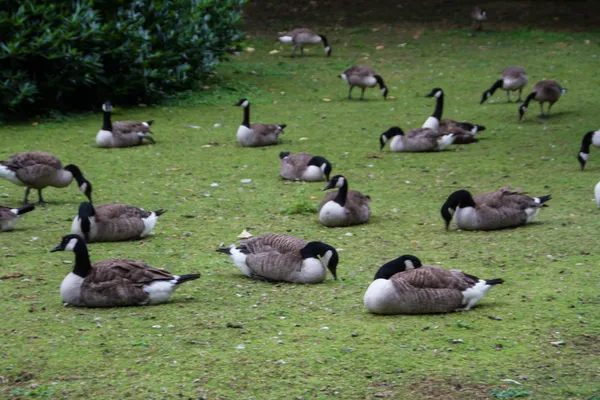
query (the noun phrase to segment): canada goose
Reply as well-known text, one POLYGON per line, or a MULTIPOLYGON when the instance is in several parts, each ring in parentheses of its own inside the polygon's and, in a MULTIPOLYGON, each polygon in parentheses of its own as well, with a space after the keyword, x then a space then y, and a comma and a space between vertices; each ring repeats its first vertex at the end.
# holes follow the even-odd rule
POLYGON ((432 97, 436 98, 436 105, 433 113, 425 122, 422 126, 422 128, 427 128, 438 131, 443 111, 444 99, 444 91, 440 88, 434 88, 424 97, 432 97))
POLYGON ((483 280, 456 270, 448 270, 434 266, 424 265, 414 256, 405 255, 381 267, 365 294, 364 303, 368 311, 375 314, 421 314, 460 311, 468 311, 483 298, 492 286, 504 283, 503 279, 497 279, 483 280), (418 260, 419 268, 409 268, 416 263, 409 258, 418 260))
POLYGON ((454 139, 453 144, 469 144, 479 141, 475 136, 477 133, 486 130, 485 126, 474 124, 467 122, 460 122, 445 119, 441 121, 438 130, 440 134, 445 135, 454 134, 454 139))
POLYGON ((241 106, 244 110, 244 118, 242 123, 239 127, 237 133, 237 138, 241 146, 246 147, 253 147, 274 145, 279 143, 279 136, 284 133, 285 124, 280 125, 262 124, 250 124, 250 103, 247 99, 243 98, 232 106, 241 106))
POLYGON ((439 151, 443 150, 454 142, 454 134, 444 135, 436 130, 425 128, 417 128, 404 133, 402 129, 396 126, 389 129, 380 136, 380 150, 382 150, 387 142, 390 141, 390 150, 393 152, 422 152, 439 151))
POLYGON ((363 194, 355 190, 348 190, 348 183, 346 178, 341 175, 337 175, 332 178, 328 184, 323 190, 338 188, 338 190, 328 193, 319 205, 319 219, 322 224, 328 227, 342 227, 361 224, 368 222, 371 214, 370 205, 370 197, 363 194))
POLYGON ((384 82, 382 77, 376 73, 376 71, 371 67, 359 65, 355 65, 344 71, 339 77, 349 84, 348 100, 352 100, 351 92, 354 87, 360 87, 362 90, 360 100, 363 100, 365 89, 373 87, 379 84, 384 99, 387 99, 388 89, 384 82))
POLYGON ((600 208, 600 182, 598 182, 595 186, 594 191, 595 199, 598 207, 600 208))
POLYGON ((151 232, 155 225, 159 216, 165 212, 163 209, 152 212, 147 212, 139 208, 132 206, 120 204, 107 204, 94 207, 90 202, 82 202, 79 207, 78 214, 74 219, 71 228, 71 233, 84 237, 87 242, 104 242, 123 241, 142 238, 146 236, 151 232))
POLYGON ((329 177, 332 169, 331 163, 323 157, 319 156, 313 156, 306 153, 292 154, 288 152, 281 152, 279 156, 281 160, 280 165, 280 176, 286 180, 319 181, 325 180, 329 181, 329 177))
POLYGON ((525 100, 524 104, 519 107, 519 119, 522 120, 529 103, 532 99, 539 102, 541 110, 541 114, 538 118, 548 118, 550 110, 554 103, 558 101, 565 91, 555 80, 541 80, 534 85, 533 92, 529 94, 525 100), (546 101, 549 103, 547 114, 544 114, 543 105, 546 101))
POLYGON ((322 42, 324 47, 324 50, 328 57, 331 55, 331 49, 325 36, 317 34, 310 29, 306 28, 299 28, 293 30, 285 35, 278 38, 279 41, 283 43, 292 43, 294 46, 291 56, 293 58, 297 49, 300 48, 301 54, 303 56, 303 49, 304 45, 309 44, 314 44, 322 42))
POLYGON ((447 230, 453 217, 458 228, 464 230, 494 230, 520 226, 529 223, 535 219, 543 207, 547 206, 545 202, 551 199, 551 194, 534 198, 521 194, 519 190, 511 190, 508 185, 496 191, 482 194, 474 198, 467 190, 458 190, 451 194, 442 207, 441 212, 447 230))
POLYGON ((25 186, 24 205, 28 204, 28 197, 30 189, 38 189, 39 204, 45 203, 42 197, 42 189, 51 186, 60 188, 68 186, 74 178, 77 181, 80 191, 84 193, 91 203, 92 186, 90 182, 86 180, 77 166, 70 164, 63 168, 59 159, 50 153, 36 151, 32 152, 26 152, 16 153, 10 156, 8 161, 0 161, 0 177, 20 186, 25 186))
POLYGON ((590 144, 596 147, 600 147, 600 130, 597 131, 591 131, 587 132, 583 138, 579 154, 578 155, 578 159, 581 166, 581 170, 584 169, 589 157, 590 149, 590 144))
POLYGON ((18 209, 0 206, 0 232, 12 230, 15 224, 21 215, 34 210, 34 205, 27 205, 18 209))
POLYGON ((199 278, 201 274, 173 275, 165 270, 153 268, 142 262, 123 258, 108 259, 91 264, 87 247, 84 239, 78 235, 70 234, 63 237, 61 243, 50 251, 73 251, 75 255, 74 270, 63 279, 60 289, 61 298, 66 305, 88 307, 108 307, 154 305, 167 302, 179 284, 199 278))
POLYGON ((96 137, 96 142, 97 146, 102 148, 129 147, 141 145, 145 139, 152 143, 156 143, 154 139, 148 134, 152 133, 149 128, 153 121, 139 122, 111 122, 111 117, 112 107, 111 103, 107 101, 102 106, 104 115, 102 128, 98 133, 96 137))
POLYGON ((263 280, 269 282, 289 282, 311 284, 320 283, 325 280, 328 269, 337 280, 337 265, 339 260, 337 251, 331 246, 320 241, 307 242, 296 237, 280 234, 268 234, 240 241, 239 247, 232 246, 228 248, 222 248, 215 251, 230 255, 234 263, 243 274, 253 279, 263 280))
POLYGON ((511 67, 506 67, 503 72, 499 80, 494 83, 491 88, 483 92, 482 98, 479 104, 483 104, 488 98, 492 96, 497 89, 501 89, 506 91, 507 98, 507 102, 511 103, 510 94, 511 91, 519 91, 519 97, 516 102, 521 102, 522 90, 528 82, 528 77, 523 67, 517 66, 513 66, 511 67))
POLYGON ((472 27, 473 31, 481 31, 482 29, 482 25, 483 21, 487 20, 487 11, 477 6, 475 7, 474 7, 471 13, 472 27))

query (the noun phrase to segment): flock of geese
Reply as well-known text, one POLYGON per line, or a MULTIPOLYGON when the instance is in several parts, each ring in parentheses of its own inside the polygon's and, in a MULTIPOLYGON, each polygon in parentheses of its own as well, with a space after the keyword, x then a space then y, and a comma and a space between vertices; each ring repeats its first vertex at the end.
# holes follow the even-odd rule
MULTIPOLYGON (((151 232, 163 210, 149 212, 133 206, 118 204, 92 205, 92 184, 83 175, 80 168, 72 164, 64 166, 53 154, 36 151, 13 154, 7 161, 0 161, 0 177, 25 188, 24 208, 0 207, 0 232, 12 229, 20 216, 33 210, 34 206, 28 203, 29 189, 38 189, 39 203, 43 203, 42 190, 47 187, 66 187, 74 180, 89 201, 81 203, 70 231, 52 251, 72 251, 76 255, 73 270, 63 280, 60 291, 63 302, 72 306, 107 307, 157 304, 167 302, 179 284, 199 278, 199 273, 176 275, 149 266, 142 262, 121 258, 90 263, 87 244, 93 242, 123 241, 143 238, 151 232)), ((419 314, 470 310, 493 286, 503 283, 502 279, 481 279, 462 272, 423 264, 416 256, 404 255, 385 264, 379 269, 364 296, 364 305, 369 312, 379 314, 419 314)), ((228 256, 245 276, 267 282, 321 283, 326 279, 328 270, 336 280, 339 254, 334 247, 319 241, 309 241, 283 234, 266 234, 241 240, 240 244, 216 250, 228 256)), ((461 230, 491 230, 522 226, 536 218, 551 196, 530 197, 506 186, 495 191, 474 196, 464 189, 451 193, 440 209, 448 230, 452 219, 461 230)), ((323 190, 335 189, 325 195, 319 206, 319 222, 328 227, 343 227, 368 223, 371 215, 370 197, 350 188, 348 178, 339 174, 331 177, 332 165, 326 157, 300 153, 280 152, 280 177, 284 179, 327 183, 323 190)), ((425 96, 436 100, 435 108, 422 127, 405 132, 397 125, 378 136, 381 150, 388 144, 391 152, 438 152, 451 146, 477 143, 477 133, 486 129, 483 125, 443 119, 444 93, 441 88, 434 88, 425 96)), ((99 148, 130 147, 154 142, 150 128, 153 121, 135 122, 111 122, 112 105, 108 101, 103 104, 103 124, 95 139, 99 148)), ((244 97, 233 105, 243 108, 243 120, 237 131, 237 140, 243 148, 277 145, 286 125, 250 123, 250 101, 244 97)), ((362 88, 361 101, 366 89, 378 85, 385 100, 389 91, 380 75, 369 66, 353 66, 339 75, 349 86, 348 99, 352 100, 353 87, 362 88)), ((539 102, 544 119, 565 91, 555 80, 538 81, 519 109, 521 120, 531 100, 539 102), (543 103, 550 103, 545 114, 543 103)), ((518 103, 529 79, 523 67, 506 67, 498 80, 482 94, 481 105, 499 89, 505 90, 510 103, 510 91, 519 91, 518 103)), ((306 45, 322 43, 328 57, 333 51, 325 36, 302 27, 279 37, 280 42, 293 44, 292 57, 306 45)), ((588 159, 590 145, 600 146, 600 131, 585 134, 578 157, 582 170, 588 159)), ((479 22, 485 20, 485 11, 478 10, 479 22)), ((595 191, 600 205, 600 183, 595 191)))

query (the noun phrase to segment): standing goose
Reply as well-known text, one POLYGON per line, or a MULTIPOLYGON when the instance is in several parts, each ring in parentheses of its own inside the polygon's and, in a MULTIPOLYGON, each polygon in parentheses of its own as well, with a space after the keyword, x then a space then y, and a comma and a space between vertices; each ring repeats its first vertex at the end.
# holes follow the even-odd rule
POLYGON ((474 198, 467 190, 459 190, 451 194, 442 207, 441 212, 447 230, 453 217, 458 228, 464 230, 494 230, 520 226, 529 223, 535 219, 543 207, 547 206, 545 202, 551 199, 551 194, 534 198, 522 194, 517 190, 510 190, 508 185, 496 191, 482 194, 474 198))
POLYGON ((483 9, 478 6, 475 6, 471 12, 472 28, 475 31, 481 31, 482 29, 482 25, 483 21, 487 20, 487 10, 483 9))
POLYGON ((282 178, 288 180, 299 180, 312 182, 325 180, 329 181, 329 177, 332 169, 331 163, 323 157, 319 156, 313 156, 306 153, 292 154, 288 152, 280 152, 280 171, 279 173, 282 178))
POLYGON ((314 44, 322 42, 324 47, 324 50, 328 57, 331 55, 331 49, 325 36, 317 34, 310 29, 306 28, 299 28, 293 30, 285 35, 278 38, 281 43, 292 43, 294 46, 291 56, 293 58, 297 49, 300 48, 301 56, 303 55, 303 51, 304 45, 310 44, 314 44))
POLYGON ((310 284, 321 283, 326 279, 327 269, 332 273, 333 277, 337 279, 336 269, 339 260, 337 251, 332 246, 318 241, 308 242, 293 236, 278 234, 267 234, 258 237, 242 240, 240 246, 218 249, 217 252, 230 255, 234 263, 243 274, 253 279, 263 280, 269 282, 288 282, 310 284))
POLYGON ((324 225, 328 227, 342 227, 367 223, 369 220, 371 213, 369 202, 371 198, 357 191, 348 189, 348 183, 346 178, 340 175, 335 175, 323 190, 335 188, 339 188, 339 190, 328 193, 319 205, 319 221, 324 225))
POLYGON ((417 314, 438 313, 458 311, 468 311, 483 298, 486 293, 495 285, 504 283, 502 279, 483 280, 456 270, 448 270, 434 266, 424 265, 414 256, 405 255, 381 267, 365 294, 364 303, 368 311, 375 314, 417 314), (411 258, 417 260, 419 267, 409 268, 416 265, 415 261, 408 262, 411 258))
POLYGON ((6 207, 0 206, 0 232, 12 230, 17 221, 21 215, 34 210, 34 205, 27 205, 17 209, 6 207))
POLYGON ((128 122, 128 121, 112 123, 111 119, 112 105, 108 101, 103 104, 103 124, 102 128, 98 133, 96 137, 96 143, 98 147, 104 148, 129 147, 141 145, 145 139, 152 143, 156 143, 154 139, 148 134, 152 133, 149 128, 153 121, 139 122, 128 122))
POLYGON ((142 238, 146 236, 151 232, 155 225, 159 216, 165 212, 163 209, 152 212, 147 212, 137 207, 120 204, 107 204, 94 207, 90 202, 82 202, 79 207, 78 214, 72 222, 71 233, 84 237, 87 242, 106 242, 123 241, 142 238))
POLYGON ((364 100, 364 93, 366 88, 371 88, 379 84, 384 99, 387 99, 388 89, 384 82, 382 77, 376 73, 376 71, 371 67, 359 65, 355 65, 344 71, 339 77, 349 84, 348 100, 352 100, 351 92, 354 87, 360 87, 362 90, 360 100, 364 100))
POLYGON ((237 133, 237 138, 241 146, 246 147, 253 147, 274 145, 279 143, 279 136, 284 133, 285 124, 279 125, 263 124, 255 123, 250 125, 250 104, 247 99, 243 98, 232 106, 241 106, 244 110, 244 118, 242 123, 239 127, 237 133))
POLYGON ((80 190, 91 201, 92 186, 90 182, 86 180, 77 166, 70 164, 63 168, 60 160, 52 154, 44 152, 35 151, 29 152, 16 153, 10 156, 8 161, 0 161, 0 177, 20 186, 25 186, 24 205, 28 204, 28 196, 31 188, 38 190, 39 202, 41 204, 45 203, 42 196, 42 189, 51 186, 61 188, 68 186, 74 178, 77 182, 80 190))
POLYGON ((600 130, 597 131, 591 131, 587 132, 583 138, 579 154, 578 155, 578 159, 581 166, 581 170, 584 169, 589 157, 590 149, 590 144, 596 147, 600 147, 600 130))
POLYGON ((454 142, 454 134, 444 135, 437 130, 426 128, 417 128, 404 133, 402 129, 396 126, 391 128, 380 135, 380 150, 382 150, 387 142, 390 141, 390 150, 393 152, 423 152, 440 151, 446 148, 454 142))
POLYGON ((69 305, 87 307, 111 307, 153 305, 167 302, 178 285, 199 278, 201 274, 173 275, 165 270, 153 268, 142 262, 123 258, 108 259, 91 264, 87 247, 85 241, 81 236, 71 234, 63 237, 61 243, 50 251, 73 251, 75 255, 75 264, 72 272, 65 277, 60 287, 60 292, 63 302, 69 305))
POLYGON ((550 110, 554 103, 556 103, 565 92, 565 90, 554 80, 541 80, 534 85, 533 92, 529 94, 525 100, 524 104, 519 107, 519 119, 522 120, 530 102, 532 99, 538 101, 540 105, 541 111, 539 118, 548 118, 550 110), (547 101, 549 104, 547 114, 544 114, 543 105, 547 101))
POLYGON ((523 67, 517 66, 512 66, 504 69, 500 79, 495 82, 492 87, 484 92, 481 99, 480 104, 483 104, 486 100, 492 96, 497 89, 501 89, 506 91, 507 98, 507 102, 511 103, 510 94, 511 91, 519 91, 519 96, 516 102, 522 102, 521 97, 523 88, 528 82, 528 77, 523 67))

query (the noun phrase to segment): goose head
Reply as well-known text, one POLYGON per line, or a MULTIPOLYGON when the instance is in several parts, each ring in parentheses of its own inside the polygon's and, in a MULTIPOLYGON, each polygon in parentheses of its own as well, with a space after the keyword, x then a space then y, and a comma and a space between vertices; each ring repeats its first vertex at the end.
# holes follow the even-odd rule
POLYGON ((389 129, 380 136, 380 152, 384 147, 387 141, 393 137, 399 135, 404 135, 404 134, 403 130, 399 127, 396 126, 389 129))
POLYGON ((440 88, 435 88, 431 90, 425 97, 431 98, 432 97, 439 98, 443 96, 443 90, 440 88))
POLYGON ((412 255, 403 255, 395 259, 384 264, 377 272, 374 277, 374 280, 381 279, 388 279, 397 273, 412 269, 420 268, 422 265, 421 261, 416 257, 412 255))
POLYGON ((315 166, 319 168, 323 173, 327 181, 331 180, 330 179, 330 174, 332 170, 332 166, 330 162, 326 159, 323 157, 319 156, 315 156, 313 157, 312 157, 308 164, 308 166, 315 166))
POLYGON ((107 100, 107 101, 104 102, 102 106, 102 110, 105 112, 112 112, 113 108, 111 102, 107 100))
POLYGON ((85 240, 81 236, 74 234, 64 235, 60 244, 53 248, 50 252, 63 251, 71 251, 75 252, 77 248, 82 247, 80 246, 86 247, 85 240))
POLYGON ((458 190, 451 194, 443 205, 441 209, 441 214, 444 220, 446 225, 446 229, 448 229, 453 216, 457 208, 459 207, 463 208, 468 207, 475 207, 475 203, 472 196, 469 191, 463 190, 458 190))
POLYGON ((322 242, 314 241, 308 243, 305 247, 300 250, 301 255, 303 259, 312 258, 318 258, 323 265, 332 273, 333 277, 337 280, 337 266, 339 261, 339 257, 337 252, 334 247, 322 242))
POLYGON ((239 101, 232 105, 235 106, 240 106, 245 108, 249 106, 250 103, 249 102, 246 98, 241 98, 243 99, 237 100, 239 101))
POLYGON ((336 188, 340 188, 347 184, 345 177, 341 175, 337 175, 332 178, 331 179, 327 185, 322 189, 324 191, 330 189, 336 188))
POLYGON ((92 203, 92 186, 90 182, 86 179, 84 177, 80 169, 76 165, 70 164, 66 166, 65 165, 64 169, 70 172, 75 180, 77 181, 79 189, 88 199, 92 203))

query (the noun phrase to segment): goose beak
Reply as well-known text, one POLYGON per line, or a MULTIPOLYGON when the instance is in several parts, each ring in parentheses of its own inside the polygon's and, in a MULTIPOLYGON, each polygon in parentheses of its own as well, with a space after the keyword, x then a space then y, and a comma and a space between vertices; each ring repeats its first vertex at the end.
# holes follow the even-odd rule
POLYGON ((58 246, 57 246, 51 250, 49 251, 52 252, 61 251, 63 250, 59 244, 58 246))

